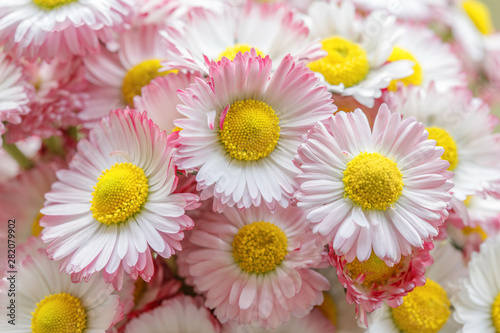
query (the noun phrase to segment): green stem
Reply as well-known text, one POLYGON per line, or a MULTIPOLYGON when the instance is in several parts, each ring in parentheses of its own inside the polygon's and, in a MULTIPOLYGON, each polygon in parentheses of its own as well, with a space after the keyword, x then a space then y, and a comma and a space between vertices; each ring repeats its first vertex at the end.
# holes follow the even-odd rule
POLYGON ((19 164, 22 169, 28 169, 34 166, 33 162, 23 154, 15 144, 7 144, 4 139, 3 142, 2 148, 19 164))

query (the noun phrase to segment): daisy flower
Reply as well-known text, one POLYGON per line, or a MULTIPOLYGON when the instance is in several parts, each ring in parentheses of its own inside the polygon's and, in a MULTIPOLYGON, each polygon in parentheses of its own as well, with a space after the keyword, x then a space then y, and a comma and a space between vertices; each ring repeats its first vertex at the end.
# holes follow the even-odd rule
POLYGON ((186 88, 193 82, 196 77, 201 77, 196 73, 178 73, 172 73, 164 77, 161 76, 154 79, 148 84, 141 89, 141 94, 134 97, 134 105, 137 110, 146 110, 148 113, 148 117, 154 121, 158 125, 160 129, 169 133, 175 130, 174 120, 178 118, 182 118, 182 116, 177 110, 176 105, 183 103, 176 93, 179 88, 186 88))
POLYGON ((413 74, 405 78, 392 81, 388 88, 390 91, 396 91, 398 82, 402 82, 406 86, 410 84, 427 88, 433 83, 436 90, 441 93, 445 92, 457 87, 465 88, 467 84, 465 73, 462 70, 462 64, 449 45, 442 42, 441 38, 431 30, 425 27, 403 25, 405 32, 395 45, 394 49, 388 59, 388 61, 392 61, 404 59, 413 61, 415 64, 413 67, 413 74))
POLYGON ((196 219, 196 227, 187 239, 184 250, 178 255, 179 274, 186 278, 186 282, 194 286, 196 292, 201 293, 206 297, 205 305, 210 308, 222 323, 233 320, 241 324, 257 324, 264 328, 275 328, 280 324, 287 322, 291 314, 301 317, 307 314, 314 305, 321 304, 323 299, 322 290, 329 289, 329 283, 324 277, 310 268, 315 267, 322 262, 323 247, 316 245, 315 239, 309 230, 302 211, 292 206, 286 209, 278 207, 274 215, 265 206, 240 210, 230 207, 221 214, 207 210, 196 219))
POLYGON ((279 3, 269 4, 255 4, 249 0, 244 7, 226 7, 221 11, 215 11, 204 8, 194 8, 189 12, 186 23, 168 27, 163 34, 167 44, 168 59, 162 63, 164 70, 184 69, 198 71, 208 75, 209 61, 220 61, 224 56, 232 60, 238 52, 246 53, 253 48, 262 57, 269 56, 273 62, 274 70, 289 53, 297 61, 308 61, 316 59, 324 55, 320 44, 308 40, 309 31, 297 14, 287 6, 279 3))
MULTIPOLYGON (((69 275, 59 273, 59 264, 47 258, 43 246, 38 238, 30 238, 29 250, 15 262, 18 273, 15 277, 16 284, 15 325, 9 324, 7 320, 1 320, 0 327, 1 332, 68 332, 77 333, 88 332, 103 333, 121 318, 123 305, 117 295, 111 293, 114 291, 112 285, 105 283, 101 276, 94 276, 86 283, 73 283, 69 275)), ((12 298, 8 293, 11 282, 8 274, 0 282, 0 300, 1 308, 0 312, 3 318, 8 318, 9 311, 8 307, 12 298)))
POLYGON ((433 19, 438 18, 438 13, 441 13, 447 7, 447 0, 352 0, 355 4, 357 6, 365 11, 370 12, 374 10, 386 10, 397 17, 407 21, 429 22, 433 19))
MULTIPOLYGON (((457 89, 447 94, 441 94, 432 86, 426 90, 415 87, 410 87, 401 93, 388 94, 387 99, 392 111, 397 112, 406 117, 412 116, 425 125, 429 133, 429 139, 435 140, 437 146, 442 146, 445 150, 442 158, 450 163, 449 170, 454 172, 453 181, 455 185, 451 192, 454 198, 451 202, 453 209, 461 211, 465 210, 464 202, 468 196, 477 195, 484 197, 488 195, 500 196, 500 160, 498 153, 500 146, 498 135, 493 133, 493 129, 498 121, 496 117, 490 114, 490 108, 480 100, 472 97, 470 92, 464 89, 457 89)), ((468 224, 467 217, 464 223, 468 224)))
POLYGON ((185 210, 195 208, 199 198, 193 194, 172 194, 177 182, 174 166, 171 162, 172 149, 168 148, 167 134, 161 131, 145 115, 133 110, 114 110, 89 133, 89 138, 81 140, 78 145, 78 150, 69 164, 69 170, 61 170, 57 172, 58 181, 52 185, 52 190, 46 194, 46 200, 40 225, 44 227, 41 238, 48 244, 47 253, 52 260, 62 260, 61 271, 74 275, 75 280, 86 279, 96 272, 102 270, 106 281, 115 281, 119 290, 124 270, 135 279, 139 275, 148 282, 153 274, 152 250, 167 258, 181 249, 180 241, 184 238, 183 230, 192 228, 194 222, 185 215, 185 210))
POLYGON ((403 32, 400 28, 395 25, 396 18, 379 11, 371 14, 364 20, 357 19, 354 5, 349 1, 344 1, 339 4, 334 1, 331 2, 315 2, 310 6, 308 14, 311 39, 319 38, 327 55, 320 59, 309 63, 309 68, 317 73, 329 90, 336 94, 344 96, 351 96, 360 103, 369 108, 374 105, 374 100, 382 96, 382 89, 387 88, 392 80, 404 78, 412 74, 413 61, 407 60, 396 60, 388 63, 393 47, 403 32))
POLYGON ((257 325, 238 325, 234 322, 230 322, 225 324, 222 332, 227 333, 305 333, 303 332, 312 333, 327 333, 338 332, 329 320, 329 319, 322 314, 320 310, 316 308, 304 317, 299 318, 292 316, 289 321, 281 325, 274 329, 267 329, 261 328, 257 325))
POLYGON ((436 259, 433 264, 427 268, 425 284, 414 289, 405 296, 401 305, 392 308, 384 304, 370 315, 367 333, 389 333, 412 332, 457 332, 460 326, 453 318, 453 309, 450 302, 450 298, 453 294, 453 282, 467 274, 467 269, 462 259, 461 252, 453 247, 449 242, 439 242, 430 254, 436 259))
POLYGON ((131 0, 105 0, 97 2, 92 0, 21 0, 0 5, 0 44, 4 44, 6 50, 12 52, 19 57, 24 57, 30 61, 34 61, 39 57, 46 61, 56 58, 67 61, 73 55, 85 56, 98 50, 99 42, 107 42, 113 39, 113 32, 122 29, 123 25, 128 22, 132 13, 131 0))
POLYGON ((332 115, 336 108, 324 86, 317 86, 317 78, 302 64, 295 64, 291 56, 287 56, 273 74, 271 59, 258 57, 253 52, 243 54, 239 53, 232 62, 224 57, 221 62, 212 62, 210 69, 210 84, 198 78, 187 90, 178 92, 183 104, 178 106, 178 111, 188 118, 178 120, 173 123, 181 129, 177 143, 180 145, 175 156, 175 163, 182 170, 194 169, 198 172, 196 178, 202 199, 214 197, 214 209, 221 211, 227 206, 248 207, 264 204, 273 210, 279 205, 286 207, 296 187, 293 177, 300 171, 292 163, 294 153, 301 142, 300 136, 308 131, 313 124, 332 115))
POLYGON ((222 331, 220 325, 208 309, 203 306, 203 300, 200 298, 195 298, 183 295, 178 296, 165 300, 161 305, 149 311, 143 313, 139 316, 129 321, 124 329, 123 333, 134 333, 138 332, 147 333, 171 333, 186 332, 209 333, 218 333, 222 331))
POLYGON ((410 255, 403 256, 399 262, 395 263, 386 263, 374 254, 373 252, 367 260, 361 261, 356 258, 351 262, 347 261, 345 256, 338 256, 330 246, 329 262, 336 268, 339 281, 346 290, 346 300, 348 304, 355 304, 356 315, 361 325, 367 326, 367 314, 382 306, 384 302, 391 307, 396 307, 400 305, 405 295, 417 286, 422 286, 425 282, 424 274, 426 266, 429 266, 432 262, 432 258, 429 254, 430 249, 432 249, 432 243, 426 241, 422 248, 415 248, 410 255))
POLYGON ((21 116, 29 112, 29 103, 34 89, 27 81, 23 67, 12 59, 2 50, 0 50, 0 132, 0 136, 5 132, 5 128, 3 122, 7 122, 17 124, 21 123, 21 116))
MULTIPOLYGON (((110 109, 123 108, 127 105, 132 108, 134 96, 141 94, 141 88, 148 84, 155 77, 169 74, 169 72, 159 72, 161 60, 166 59, 166 49, 159 34, 159 26, 153 25, 139 25, 121 34, 118 41, 120 49, 116 52, 110 52, 101 46, 101 52, 85 58, 84 62, 86 70, 86 76, 90 84, 87 91, 89 98, 84 110, 78 114, 80 119, 85 122, 87 127, 93 127, 100 118, 108 114, 110 109)), ((182 85, 174 88, 186 88, 182 85)))
POLYGON ((454 317, 456 321, 464 325, 461 332, 475 332, 494 333, 500 331, 500 283, 499 279, 500 275, 498 261, 498 254, 500 251, 500 237, 494 237, 489 239, 481 245, 480 253, 474 252, 468 265, 469 269, 469 275, 459 286, 459 291, 455 296, 450 299, 455 309, 454 317))
POLYGON ((442 147, 435 147, 435 142, 427 139, 428 134, 423 125, 412 118, 401 119, 401 114, 391 114, 386 105, 381 105, 372 131, 366 117, 359 109, 350 113, 340 112, 323 123, 318 123, 308 134, 307 142, 299 147, 296 162, 302 173, 295 178, 301 187, 296 194, 298 207, 307 210, 307 219, 311 222, 314 233, 324 236, 337 255, 346 257, 347 262, 352 262, 356 257, 360 262, 369 259, 373 251, 376 256, 385 261, 398 263, 402 255, 407 256, 412 253, 413 247, 420 248, 425 240, 429 240, 438 234, 438 228, 449 214, 446 209, 451 196, 448 192, 454 186, 451 181, 452 173, 446 170, 450 164, 440 158, 444 151, 442 147))

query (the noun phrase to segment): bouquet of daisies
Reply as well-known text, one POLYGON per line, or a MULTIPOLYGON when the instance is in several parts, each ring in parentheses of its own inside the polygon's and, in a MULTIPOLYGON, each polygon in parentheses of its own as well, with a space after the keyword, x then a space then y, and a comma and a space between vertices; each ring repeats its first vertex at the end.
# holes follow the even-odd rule
POLYGON ((315 333, 338 332, 500 332, 500 136, 493 131, 498 121, 489 109, 500 101, 500 33, 495 32, 488 7, 479 0, 329 0, 248 1, 242 0, 21 0, 0 2, 0 240, 0 332, 70 333, 259 332, 315 333))

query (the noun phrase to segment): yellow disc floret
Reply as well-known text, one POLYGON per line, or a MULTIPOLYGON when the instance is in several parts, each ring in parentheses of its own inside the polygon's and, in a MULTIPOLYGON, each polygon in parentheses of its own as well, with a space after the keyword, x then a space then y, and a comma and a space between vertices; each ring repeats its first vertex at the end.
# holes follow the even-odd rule
POLYGON ((230 156, 239 160, 252 161, 268 156, 274 149, 278 142, 280 135, 279 119, 272 108, 264 102, 251 99, 237 102, 231 104, 224 122, 223 127, 220 131, 220 139, 226 150, 230 156))
POLYGON ((496 332, 500 332, 500 295, 499 293, 496 297, 494 302, 492 306, 492 318, 494 326, 496 330, 496 332))
POLYGON ((36 237, 38 237, 43 229, 43 228, 39 223, 40 220, 43 216, 44 215, 39 212, 38 213, 34 220, 33 219, 32 228, 32 235, 36 237))
POLYGON ((334 327, 338 326, 337 325, 337 311, 334 300, 333 299, 327 292, 323 292, 324 299, 322 304, 317 306, 317 307, 321 312, 324 316, 328 318, 334 327))
POLYGON ((40 8, 47 10, 51 10, 56 8, 62 6, 75 2, 79 1, 77 0, 33 0, 33 3, 40 8))
POLYGON ((272 271, 281 264, 287 253, 287 238, 285 234, 279 227, 272 223, 260 221, 254 222, 241 228, 235 236, 232 244, 233 250, 233 258, 243 271, 250 273, 257 274, 266 273, 272 271))
POLYGON ((364 209, 385 210, 396 201, 401 194, 403 189, 403 176, 398 168, 396 163, 388 158, 378 153, 369 153, 365 152, 359 154, 347 164, 347 167, 343 174, 343 179, 345 192, 344 196, 350 198, 355 204, 359 205, 364 209))
POLYGON ((372 252, 372 253, 368 260, 361 262, 356 258, 350 263, 346 264, 347 272, 349 276, 353 279, 358 278, 361 274, 365 274, 365 278, 362 284, 369 289, 374 284, 379 285, 383 285, 387 282, 389 278, 393 277, 399 270, 399 266, 400 265, 396 264, 390 267, 382 260, 378 257, 372 252))
POLYGON ((123 97, 128 106, 134 106, 133 99, 136 95, 141 95, 141 89, 145 86, 150 83, 150 81, 159 76, 165 76, 171 73, 176 72, 176 70, 168 71, 164 71, 160 72, 159 70, 161 67, 160 60, 156 59, 150 59, 142 62, 130 69, 126 74, 122 84, 122 89, 123 97))
POLYGON ((436 140, 436 145, 443 147, 445 151, 441 158, 448 161, 450 164, 449 170, 454 170, 457 165, 459 160, 458 158, 457 147, 455 142, 449 133, 445 130, 441 128, 437 127, 430 127, 426 128, 429 133, 428 139, 436 140))
POLYGON ((362 47, 354 43, 339 37, 330 37, 322 41, 323 48, 328 54, 324 57, 318 60, 312 62, 308 65, 311 70, 322 74, 327 82, 332 85, 338 85, 342 82, 345 87, 350 87, 355 85, 362 81, 367 75, 370 67, 366 52, 362 47))
POLYGON ((216 60, 219 61, 224 57, 225 57, 232 61, 240 51, 242 53, 250 52, 252 48, 254 48, 258 56, 264 57, 265 56, 263 52, 257 48, 249 46, 248 44, 235 44, 234 46, 230 46, 226 48, 223 52, 221 52, 216 60))
POLYGON ((451 313, 450 304, 445 290, 437 283, 427 278, 426 284, 420 287, 416 287, 413 291, 403 298, 403 303, 399 307, 391 309, 393 318, 400 331, 404 333, 435 333, 439 331, 447 321, 451 313))
POLYGON ((462 2, 463 8, 480 33, 484 35, 488 35, 494 32, 494 25, 493 25, 489 9, 486 4, 478 0, 466 0, 462 2))
POLYGON ((387 61, 391 62, 399 60, 412 60, 415 64, 413 67, 414 73, 406 78, 396 80, 392 80, 389 86, 388 85, 388 90, 395 91, 397 90, 397 83, 402 82, 406 86, 411 84, 416 86, 420 85, 423 81, 423 74, 422 69, 418 61, 414 57, 411 53, 406 50, 396 46, 393 50, 390 56, 387 61))
POLYGON ((141 210, 149 192, 148 180, 144 173, 143 169, 131 163, 117 163, 109 169, 106 169, 99 178, 92 194, 93 199, 90 202, 92 203, 91 210, 95 219, 101 223, 108 225, 125 221, 141 210))
POLYGON ((465 236, 470 236, 468 235, 476 234, 480 236, 482 240, 482 241, 486 240, 488 236, 486 232, 482 229, 480 225, 477 225, 477 226, 473 228, 471 227, 464 227, 462 231, 465 236))
POLYGON ((65 293, 60 293, 47 296, 37 304, 36 308, 32 314, 31 327, 33 333, 81 333, 86 329, 87 318, 86 311, 80 299, 65 293))

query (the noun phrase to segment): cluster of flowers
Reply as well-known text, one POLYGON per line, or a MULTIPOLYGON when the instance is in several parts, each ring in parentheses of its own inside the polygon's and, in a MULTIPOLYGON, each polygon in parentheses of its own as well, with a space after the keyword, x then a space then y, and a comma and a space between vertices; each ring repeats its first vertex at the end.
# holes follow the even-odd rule
POLYGON ((489 111, 500 94, 500 33, 495 32, 487 7, 478 0, 351 0, 347 1, 141 0, 19 0, 0 3, 0 133, 2 137, 0 180, 1 261, 11 266, 2 266, 0 289, 0 331, 48 333, 281 332, 500 332, 500 136, 492 132, 498 121, 489 111), (15 297, 9 289, 13 277, 6 268, 16 272, 15 297), (8 239, 18 247, 5 256, 8 239), (5 225, 9 219, 16 227, 8 230, 5 225))

